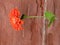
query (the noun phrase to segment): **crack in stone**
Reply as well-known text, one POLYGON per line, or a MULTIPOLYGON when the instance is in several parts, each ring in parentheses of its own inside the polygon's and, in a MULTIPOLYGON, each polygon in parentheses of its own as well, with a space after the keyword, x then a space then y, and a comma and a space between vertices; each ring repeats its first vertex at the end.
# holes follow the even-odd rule
POLYGON ((55 10, 56 4, 55 6, 55 1, 53 1, 54 7, 54 13, 55 15, 55 10))
POLYGON ((38 1, 36 0, 37 7, 36 16, 38 13, 38 1))
POLYGON ((42 12, 42 14, 41 14, 43 17, 43 3, 42 2, 44 1, 41 0, 40 2, 41 4, 40 5, 42 12))

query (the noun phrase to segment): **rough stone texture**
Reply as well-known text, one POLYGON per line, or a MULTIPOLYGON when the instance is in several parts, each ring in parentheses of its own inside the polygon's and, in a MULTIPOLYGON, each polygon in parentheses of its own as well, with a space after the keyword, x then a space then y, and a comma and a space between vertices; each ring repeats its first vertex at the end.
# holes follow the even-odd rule
POLYGON ((47 8, 47 10, 53 12, 55 14, 56 18, 59 18, 57 19, 56 19, 54 23, 53 23, 49 29, 47 29, 47 45, 60 45, 60 0, 48 0, 47 5, 48 3, 47 8))
POLYGON ((24 27, 25 28, 24 33, 24 38, 23 35, 23 31, 15 31, 11 26, 9 20, 9 15, 8 15, 11 9, 15 8, 16 7, 21 11, 21 15, 23 13, 29 15, 27 16, 32 15, 37 15, 35 16, 39 15, 38 16, 42 15, 41 11, 42 13, 42 8, 40 7, 42 3, 41 4, 41 0, 0 0, 0 45, 41 45, 42 39, 41 41, 42 35, 41 37, 42 33, 42 18, 30 19, 24 19, 25 22, 24 27))
MULTIPOLYGON (((8 15, 10 10, 16 7, 21 11, 21 14, 23 14, 23 13, 29 16, 30 15, 34 15, 39 16, 43 15, 43 10, 42 12, 43 8, 42 5, 43 7, 43 2, 45 1, 41 0, 0 0, 0 45, 42 45, 42 27, 43 29, 42 24, 43 24, 42 21, 43 18, 29 19, 24 19, 25 23, 24 25, 23 25, 25 29, 24 32, 24 38, 23 35, 23 31, 15 31, 11 26, 9 20, 9 15, 8 15)), ((47 10, 53 12, 58 19, 54 20, 56 21, 50 26, 52 27, 45 29, 47 30, 46 37, 46 44, 49 45, 60 45, 60 30, 59 25, 60 27, 60 20, 59 22, 60 18, 60 0, 48 0, 47 3, 47 10)))

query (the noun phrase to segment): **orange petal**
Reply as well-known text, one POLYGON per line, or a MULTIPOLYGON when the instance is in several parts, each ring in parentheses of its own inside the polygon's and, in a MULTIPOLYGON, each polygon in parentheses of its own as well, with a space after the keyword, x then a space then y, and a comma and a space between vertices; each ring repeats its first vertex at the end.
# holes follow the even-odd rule
POLYGON ((10 12, 10 16, 14 16, 19 17, 20 15, 20 13, 18 9, 16 8, 12 9, 10 12))
POLYGON ((9 13, 10 22, 12 26, 15 30, 23 30, 22 24, 24 24, 24 21, 19 18, 20 14, 20 13, 16 7, 15 9, 11 10, 10 15, 9 13))

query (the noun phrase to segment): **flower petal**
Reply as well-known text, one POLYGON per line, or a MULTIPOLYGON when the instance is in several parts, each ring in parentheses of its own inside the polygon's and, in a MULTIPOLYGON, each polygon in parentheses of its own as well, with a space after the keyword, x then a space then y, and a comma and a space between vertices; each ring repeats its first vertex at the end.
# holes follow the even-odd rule
POLYGON ((11 10, 11 12, 9 14, 10 22, 12 26, 15 30, 23 30, 22 24, 23 26, 24 22, 24 21, 19 18, 20 14, 21 13, 17 10, 19 9, 14 8, 16 9, 11 10))

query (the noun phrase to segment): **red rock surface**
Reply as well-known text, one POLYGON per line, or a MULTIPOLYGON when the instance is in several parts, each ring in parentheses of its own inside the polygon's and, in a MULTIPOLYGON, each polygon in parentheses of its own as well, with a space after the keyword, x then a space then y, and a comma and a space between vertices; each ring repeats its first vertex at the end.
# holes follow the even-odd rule
POLYGON ((47 33, 47 45, 60 45, 60 0, 50 0, 46 3, 49 4, 47 6, 47 10, 48 10, 54 13, 57 19, 55 21, 49 29, 46 30, 48 30, 47 33), (50 35, 50 36, 49 37, 49 35, 50 35))
MULTIPOLYGON (((43 26, 42 20, 43 18, 29 19, 24 19, 25 22, 24 27, 25 28, 24 33, 24 38, 23 35, 23 31, 15 31, 11 26, 9 20, 9 15, 8 15, 11 9, 14 9, 12 8, 17 7, 21 12, 22 15, 23 13, 29 15, 27 16, 31 15, 35 15, 38 16, 36 15, 41 16, 43 14, 42 9, 44 8, 41 7, 43 2, 43 0, 4 0, 0 0, 0 45, 42 45, 42 24, 43 26), (42 1, 42 3, 40 2, 42 1)), ((47 5, 48 3, 47 8, 47 10, 53 12, 56 16, 58 19, 59 20, 55 20, 55 21, 51 26, 48 30, 47 28, 46 42, 47 45, 60 45, 60 30, 59 25, 60 27, 60 20, 59 22, 60 18, 59 19, 60 15, 60 12, 59 14, 60 10, 60 0, 48 0, 47 5)))

